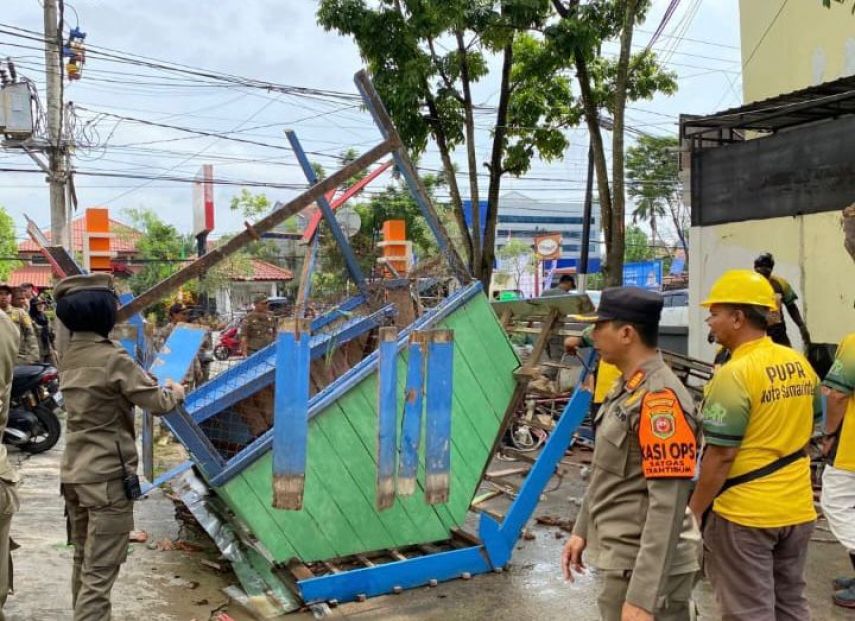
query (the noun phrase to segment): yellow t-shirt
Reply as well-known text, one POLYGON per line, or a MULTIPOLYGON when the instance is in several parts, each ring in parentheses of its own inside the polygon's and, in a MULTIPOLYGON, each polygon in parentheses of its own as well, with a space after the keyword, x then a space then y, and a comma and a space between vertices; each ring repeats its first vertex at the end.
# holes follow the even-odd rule
POLYGON ((855 471, 855 331, 846 336, 841 342, 837 350, 834 362, 822 384, 849 396, 839 436, 834 449, 833 460, 833 467, 850 471, 855 471))
MULTIPOLYGON (((703 406, 703 421, 706 444, 740 448, 727 478, 732 478, 764 466, 807 445, 821 410, 819 403, 818 378, 805 358, 790 348, 775 344, 767 337, 741 345, 735 350, 730 361, 718 369, 710 382, 703 406)), ((772 528, 805 523, 816 519, 811 485, 809 457, 805 456, 773 473, 749 482, 732 487, 715 500, 713 510, 728 521, 749 527, 772 528)))

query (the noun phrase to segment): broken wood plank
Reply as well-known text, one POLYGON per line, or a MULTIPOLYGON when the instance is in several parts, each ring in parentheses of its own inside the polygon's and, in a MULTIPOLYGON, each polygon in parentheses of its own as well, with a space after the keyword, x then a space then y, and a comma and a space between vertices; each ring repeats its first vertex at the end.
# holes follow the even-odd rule
MULTIPOLYGON (((326 193, 338 187, 370 165, 401 146, 400 138, 394 133, 353 161, 316 184, 286 204, 277 203, 272 212, 253 225, 254 231, 260 235, 272 229, 314 202, 326 193)), ((211 268, 221 261, 244 247, 254 239, 249 230, 245 230, 147 290, 122 307, 117 312, 117 322, 121 322, 158 301, 173 291, 211 268)))
POLYGON ((524 467, 510 468, 502 470, 492 471, 488 471, 484 477, 488 479, 495 479, 518 475, 524 475, 528 473, 530 469, 527 465, 524 467))

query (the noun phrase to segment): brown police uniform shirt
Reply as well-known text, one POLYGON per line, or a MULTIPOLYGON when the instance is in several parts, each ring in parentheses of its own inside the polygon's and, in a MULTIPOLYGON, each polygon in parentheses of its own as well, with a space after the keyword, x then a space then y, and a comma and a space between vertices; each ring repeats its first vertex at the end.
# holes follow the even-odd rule
POLYGON ((70 341, 60 363, 60 385, 68 414, 66 444, 61 465, 61 479, 63 483, 98 483, 120 478, 124 475, 116 443, 118 442, 128 470, 135 473, 137 465, 133 405, 138 406, 155 414, 164 414, 175 408, 179 401, 171 391, 159 386, 154 378, 133 361, 121 345, 94 333, 80 332, 71 334, 70 341))
POLYGON ((603 570, 632 571, 626 601, 650 611, 655 610, 668 577, 699 570, 700 534, 687 506, 696 467, 699 426, 691 396, 658 354, 644 363, 628 381, 618 380, 595 416, 596 436, 591 479, 573 533, 587 540, 587 556, 591 565, 603 570))
MULTIPOLYGON (((20 336, 18 329, 6 313, 0 310, 0 401, 0 438, 8 422, 10 398, 12 386, 13 372, 18 352, 20 336)), ((18 481, 18 474, 9 461, 6 446, 0 442, 0 480, 13 483, 18 481)))
POLYGON ((20 365, 34 364, 40 361, 40 354, 39 347, 34 325, 31 318, 27 312, 17 307, 10 306, 6 309, 6 313, 19 330, 20 334, 18 352, 16 363, 20 365))
POLYGON ((276 319, 272 313, 268 312, 259 313, 261 312, 252 311, 245 318, 241 326, 240 332, 241 340, 246 339, 249 352, 251 353, 260 349, 272 343, 275 337, 276 331, 276 319))

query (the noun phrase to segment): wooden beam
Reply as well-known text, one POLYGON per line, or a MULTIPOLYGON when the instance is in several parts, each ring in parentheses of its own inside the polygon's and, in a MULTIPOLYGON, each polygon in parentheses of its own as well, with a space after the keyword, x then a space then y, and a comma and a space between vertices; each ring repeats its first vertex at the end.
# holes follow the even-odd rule
MULTIPOLYGON (((272 212, 253 225, 254 232, 259 235, 272 229, 314 202, 320 197, 339 186, 370 165, 401 146, 396 134, 374 147, 355 160, 311 187, 294 199, 285 204, 277 203, 272 212)), ((141 294, 117 311, 117 322, 123 321, 132 315, 147 308, 187 282, 197 277, 254 240, 253 234, 248 230, 244 230, 222 245, 212 250, 141 294)))

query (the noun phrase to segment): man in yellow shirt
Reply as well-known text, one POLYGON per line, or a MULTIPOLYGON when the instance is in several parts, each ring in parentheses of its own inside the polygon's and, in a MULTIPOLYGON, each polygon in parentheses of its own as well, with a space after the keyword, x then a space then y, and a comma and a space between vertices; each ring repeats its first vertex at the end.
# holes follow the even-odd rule
MULTIPOLYGON (((825 439, 823 450, 827 460, 823 473, 821 505, 833 534, 848 551, 852 563, 855 568, 855 331, 843 338, 838 348, 834 363, 822 383, 827 397, 826 419, 824 427, 825 439)), ((855 609, 855 578, 841 578, 834 581, 835 592, 832 599, 836 605, 855 609)))
POLYGON ((712 508, 704 528, 705 569, 715 591, 724 619, 735 621, 760 621, 808 619, 810 614, 804 591, 804 573, 808 546, 816 518, 811 487, 810 461, 804 450, 811 437, 815 421, 819 418, 818 379, 807 360, 793 349, 773 343, 766 335, 766 315, 777 307, 776 295, 765 277, 748 270, 732 270, 719 277, 703 305, 709 308, 708 324, 717 342, 732 351, 732 358, 718 370, 709 384, 703 407, 704 431, 706 444, 697 485, 689 505, 698 518, 712 508))

